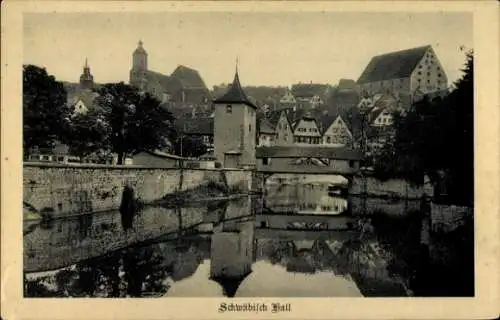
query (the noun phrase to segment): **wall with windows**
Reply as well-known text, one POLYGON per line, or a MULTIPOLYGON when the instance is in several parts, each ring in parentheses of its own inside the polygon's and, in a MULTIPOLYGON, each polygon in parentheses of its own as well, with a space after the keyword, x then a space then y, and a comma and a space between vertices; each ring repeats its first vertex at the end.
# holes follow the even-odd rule
POLYGON ((218 162, 224 163, 224 153, 232 151, 241 151, 241 165, 250 165, 255 164, 255 149, 257 141, 256 130, 256 110, 244 104, 218 104, 215 106, 214 127, 214 155, 218 162))
POLYGON ((294 131, 294 143, 298 145, 302 145, 321 144, 321 134, 317 122, 313 119, 301 119, 296 127, 294 131))
POLYGON ((446 90, 448 85, 447 77, 443 68, 432 48, 430 48, 421 60, 411 75, 411 87, 412 93, 418 91, 422 93, 426 93, 444 90, 446 90))

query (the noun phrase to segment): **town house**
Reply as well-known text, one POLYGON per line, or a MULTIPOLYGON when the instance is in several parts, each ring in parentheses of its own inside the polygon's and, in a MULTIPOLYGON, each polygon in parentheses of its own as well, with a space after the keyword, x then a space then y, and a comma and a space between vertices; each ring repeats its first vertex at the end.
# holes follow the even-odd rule
POLYGON ((319 125, 315 118, 308 114, 293 122, 293 127, 294 143, 298 145, 312 145, 316 144, 316 145, 321 143, 321 134, 319 125))
POLYGON ((321 121, 323 122, 323 129, 322 144, 326 146, 333 146, 331 147, 340 146, 353 146, 353 136, 347 124, 344 120, 341 115, 335 116, 326 116, 322 117, 321 121))

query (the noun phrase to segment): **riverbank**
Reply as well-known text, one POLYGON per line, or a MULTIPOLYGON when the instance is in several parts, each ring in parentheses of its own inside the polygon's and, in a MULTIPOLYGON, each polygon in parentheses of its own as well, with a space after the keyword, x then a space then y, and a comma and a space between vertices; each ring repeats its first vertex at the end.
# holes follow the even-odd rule
POLYGON ((159 200, 148 202, 141 202, 141 205, 152 205, 154 206, 159 205, 167 207, 184 206, 196 203, 206 203, 204 202, 231 200, 249 196, 249 193, 244 193, 242 189, 237 187, 230 187, 212 182, 207 183, 209 184, 199 186, 191 189, 176 192, 166 195, 159 200))

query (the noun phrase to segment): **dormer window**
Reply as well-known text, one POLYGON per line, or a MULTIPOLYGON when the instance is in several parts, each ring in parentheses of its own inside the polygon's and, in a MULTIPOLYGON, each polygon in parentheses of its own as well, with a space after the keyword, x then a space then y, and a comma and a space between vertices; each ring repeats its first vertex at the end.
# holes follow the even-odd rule
POLYGON ((226 113, 230 114, 231 112, 232 114, 232 106, 233 105, 230 104, 226 105, 226 113))

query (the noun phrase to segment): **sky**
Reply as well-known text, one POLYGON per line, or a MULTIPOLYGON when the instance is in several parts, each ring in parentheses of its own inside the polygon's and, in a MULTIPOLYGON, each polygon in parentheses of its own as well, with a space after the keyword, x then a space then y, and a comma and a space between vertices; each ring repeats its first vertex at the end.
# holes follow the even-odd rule
POLYGON ((148 68, 168 75, 179 65, 184 65, 197 69, 208 87, 232 81, 237 58, 241 85, 289 85, 300 82, 309 82, 335 84, 342 78, 357 80, 372 56, 429 44, 433 47, 451 82, 460 77, 465 57, 460 47, 473 48, 472 17, 471 13, 449 12, 402 13, 382 12, 234 12, 161 12, 157 13, 137 12, 97 13, 25 13, 24 21, 23 63, 44 67, 60 81, 78 82, 84 62, 87 57, 95 81, 99 83, 128 81, 133 52, 141 39, 148 54, 148 68))

